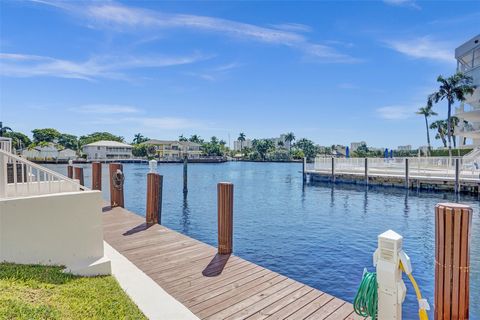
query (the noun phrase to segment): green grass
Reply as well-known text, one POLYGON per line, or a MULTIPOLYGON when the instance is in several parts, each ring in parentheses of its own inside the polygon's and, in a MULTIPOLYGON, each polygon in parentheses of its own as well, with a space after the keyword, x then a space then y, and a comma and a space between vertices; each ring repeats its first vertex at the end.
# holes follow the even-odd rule
POLYGON ((80 277, 69 274, 63 273, 61 267, 56 267, 32 265, 21 265, 5 263, 0 263, 0 319, 113 319, 147 319, 133 302, 132 302, 112 276, 90 277, 80 277))

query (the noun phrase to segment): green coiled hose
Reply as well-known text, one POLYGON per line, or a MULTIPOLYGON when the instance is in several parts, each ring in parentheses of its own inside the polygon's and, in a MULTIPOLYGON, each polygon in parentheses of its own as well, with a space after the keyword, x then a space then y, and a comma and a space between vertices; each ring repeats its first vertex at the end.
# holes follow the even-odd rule
POLYGON ((372 320, 376 320, 377 318, 378 303, 377 288, 378 287, 376 273, 374 272, 365 272, 363 276, 362 281, 355 297, 354 302, 354 310, 358 315, 366 317, 370 316, 372 320))

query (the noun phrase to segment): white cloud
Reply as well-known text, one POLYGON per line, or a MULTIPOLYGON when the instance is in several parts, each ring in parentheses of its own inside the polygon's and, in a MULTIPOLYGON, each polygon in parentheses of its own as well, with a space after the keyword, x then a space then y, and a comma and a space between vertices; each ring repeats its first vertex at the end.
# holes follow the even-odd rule
POLYGON ((165 56, 95 56, 85 61, 73 61, 44 56, 13 53, 0 53, 0 68, 4 76, 19 77, 50 76, 64 78, 72 78, 88 80, 93 80, 98 78, 127 79, 123 71, 131 69, 152 67, 157 68, 166 67, 193 63, 209 58, 198 54, 193 54, 189 56, 179 56, 175 57, 165 56))
POLYGON ((80 6, 70 3, 42 0, 41 3, 46 3, 63 9, 71 13, 87 19, 90 26, 103 27, 119 30, 128 29, 137 31, 142 28, 185 28, 200 31, 213 32, 223 35, 290 47, 300 50, 304 53, 327 62, 347 63, 358 62, 358 60, 346 54, 341 53, 332 47, 312 42, 299 32, 305 32, 308 27, 303 25, 290 23, 271 27, 266 27, 224 19, 206 16, 183 14, 170 14, 157 11, 142 9, 111 2, 102 3, 94 2, 84 6, 80 6))
POLYGON ((384 2, 384 3, 395 6, 400 6, 413 8, 418 10, 422 8, 413 0, 383 0, 384 2))
POLYGON ((455 62, 454 53, 454 45, 443 41, 438 41, 429 36, 425 36, 406 40, 389 40, 385 41, 386 45, 392 49, 403 54, 416 59, 426 59, 443 62, 453 63, 455 62))
POLYGON ((381 118, 388 120, 403 120, 409 118, 413 116, 415 111, 415 108, 407 106, 387 106, 376 109, 377 115, 381 118))
POLYGON ((69 109, 72 111, 80 113, 91 114, 126 114, 137 113, 141 111, 137 108, 132 106, 121 105, 103 104, 93 104, 91 105, 85 105, 69 109))

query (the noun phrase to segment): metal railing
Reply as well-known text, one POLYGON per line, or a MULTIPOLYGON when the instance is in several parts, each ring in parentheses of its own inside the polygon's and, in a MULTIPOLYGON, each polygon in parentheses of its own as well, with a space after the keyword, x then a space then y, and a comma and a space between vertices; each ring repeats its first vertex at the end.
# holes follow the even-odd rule
POLYGON ((89 189, 81 185, 75 180, 71 179, 51 170, 31 162, 25 159, 15 155, 0 148, 0 198, 6 198, 47 194, 88 190, 89 189))
POLYGON ((396 176, 400 177, 405 176, 407 170, 406 159, 408 159, 408 175, 413 178, 418 177, 438 179, 444 178, 455 179, 456 175, 456 164, 458 160, 459 178, 480 180, 480 160, 472 158, 465 159, 461 157, 422 157, 400 158, 366 158, 333 158, 329 158, 317 157, 314 163, 307 165, 306 170, 328 173, 343 174, 363 175, 367 174, 371 176, 396 176))

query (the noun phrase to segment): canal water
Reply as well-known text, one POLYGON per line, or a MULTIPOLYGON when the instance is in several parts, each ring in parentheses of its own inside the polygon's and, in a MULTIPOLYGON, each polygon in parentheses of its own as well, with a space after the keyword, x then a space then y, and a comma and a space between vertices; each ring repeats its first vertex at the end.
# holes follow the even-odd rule
MULTIPOLYGON (((158 172, 164 176, 163 209, 162 224, 170 228, 216 247, 217 235, 216 183, 229 180, 235 184, 234 203, 234 253, 243 258, 343 299, 352 302, 361 279, 364 267, 373 272, 372 255, 377 245, 377 236, 390 228, 404 236, 404 249, 411 258, 415 277, 423 293, 433 307, 434 274, 434 205, 440 202, 455 201, 454 194, 448 193, 407 191, 403 189, 369 186, 314 184, 303 185, 300 163, 266 163, 229 162, 220 164, 188 164, 188 196, 183 195, 183 166, 179 164, 159 164, 158 172)), ((480 203, 477 197, 461 195, 458 201, 472 206, 474 211, 471 247, 470 319, 480 319, 480 203)), ((147 164, 124 164, 125 180, 125 200, 126 208, 141 215, 145 214, 147 164)), ((418 309, 413 288, 408 279, 404 277, 408 292, 404 308, 404 319, 418 319, 418 309)), ((85 184, 90 187, 90 166, 85 166, 85 184)), ((66 165, 49 166, 62 173, 66 172, 66 165)), ((103 185, 108 186, 107 168, 104 164, 103 185)), ((104 198, 109 198, 107 186, 104 191, 104 198)))

